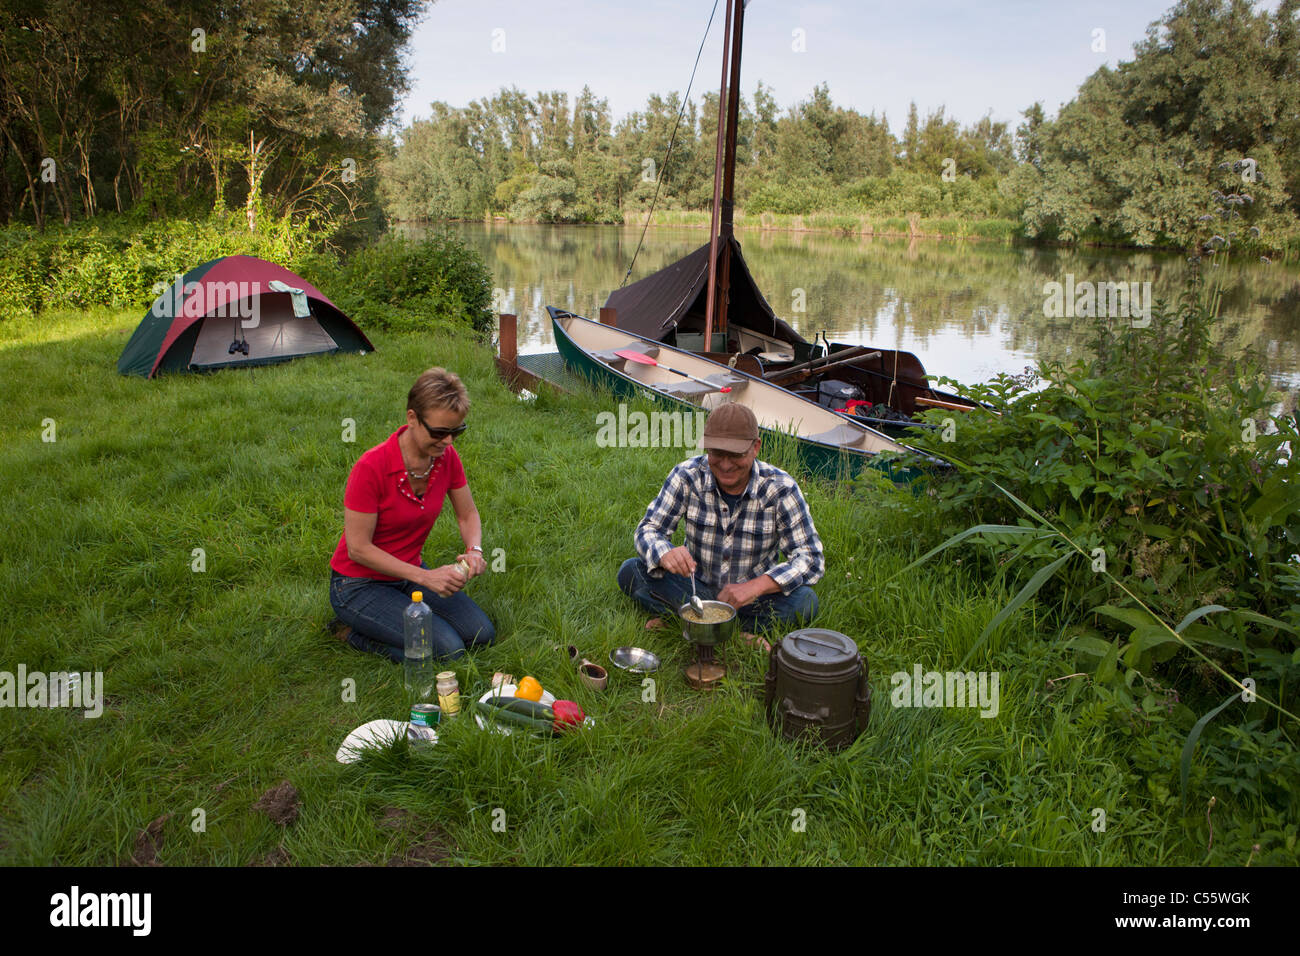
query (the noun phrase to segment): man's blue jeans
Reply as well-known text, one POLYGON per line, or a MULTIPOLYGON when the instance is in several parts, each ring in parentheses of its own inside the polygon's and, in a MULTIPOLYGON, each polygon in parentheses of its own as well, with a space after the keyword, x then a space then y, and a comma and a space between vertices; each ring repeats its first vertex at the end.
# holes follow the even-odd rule
POLYGON ((330 602, 338 618, 353 629, 348 642, 356 649, 383 655, 400 664, 404 659, 403 611, 411 604, 411 593, 417 589, 423 591, 423 600, 433 612, 432 641, 435 658, 459 659, 470 646, 487 646, 495 641, 496 631, 486 614, 463 590, 445 598, 405 580, 381 581, 369 578, 344 576, 331 569, 330 602))
MULTIPOLYGON (((644 560, 638 557, 626 560, 618 571, 617 579, 620 588, 650 612, 677 614, 681 606, 689 602, 692 593, 690 577, 665 572, 661 578, 651 578, 644 560)), ((809 625, 818 612, 818 600, 812 588, 801 585, 788 595, 779 593, 763 595, 738 610, 738 616, 744 629, 748 631, 782 628, 795 629, 809 625)), ((716 600, 717 589, 703 582, 697 575, 695 583, 698 596, 704 600, 716 600)))

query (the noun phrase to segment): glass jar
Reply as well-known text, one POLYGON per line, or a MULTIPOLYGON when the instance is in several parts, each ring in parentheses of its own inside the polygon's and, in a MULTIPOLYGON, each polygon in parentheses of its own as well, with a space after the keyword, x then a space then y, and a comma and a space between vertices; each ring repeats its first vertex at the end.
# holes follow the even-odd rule
POLYGON ((460 692, 458 682, 454 671, 443 671, 436 674, 436 686, 439 704, 443 715, 450 717, 456 716, 460 709, 460 692))

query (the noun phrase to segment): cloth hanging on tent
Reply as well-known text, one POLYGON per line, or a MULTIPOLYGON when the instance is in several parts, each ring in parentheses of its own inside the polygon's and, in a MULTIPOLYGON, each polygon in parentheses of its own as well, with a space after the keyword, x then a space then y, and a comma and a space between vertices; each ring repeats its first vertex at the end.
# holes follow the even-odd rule
POLYGON ((311 315, 305 291, 300 288, 294 288, 277 279, 269 281, 268 286, 272 291, 290 293, 292 301, 295 318, 306 318, 311 315))

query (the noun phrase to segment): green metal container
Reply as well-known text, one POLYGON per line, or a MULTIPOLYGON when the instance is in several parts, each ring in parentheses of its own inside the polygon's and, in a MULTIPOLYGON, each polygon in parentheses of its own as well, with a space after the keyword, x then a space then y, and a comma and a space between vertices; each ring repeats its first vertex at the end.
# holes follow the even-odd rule
POLYGON ((851 745, 866 728, 870 714, 869 670, 854 641, 841 633, 825 629, 807 628, 788 633, 771 651, 765 686, 765 710, 772 729, 789 740, 807 736, 833 751, 851 745))

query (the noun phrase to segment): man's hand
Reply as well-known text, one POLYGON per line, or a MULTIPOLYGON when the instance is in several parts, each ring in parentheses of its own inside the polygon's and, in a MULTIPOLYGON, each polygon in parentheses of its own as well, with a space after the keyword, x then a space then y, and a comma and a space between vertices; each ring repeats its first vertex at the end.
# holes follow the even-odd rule
POLYGON ((744 582, 725 585, 718 593, 717 600, 728 604, 738 609, 750 603, 764 594, 777 592, 781 589, 770 576, 765 574, 760 577, 744 582))
POLYGON ((697 566, 695 560, 685 546, 679 546, 666 553, 659 561, 659 566, 672 573, 688 577, 694 574, 697 566))

